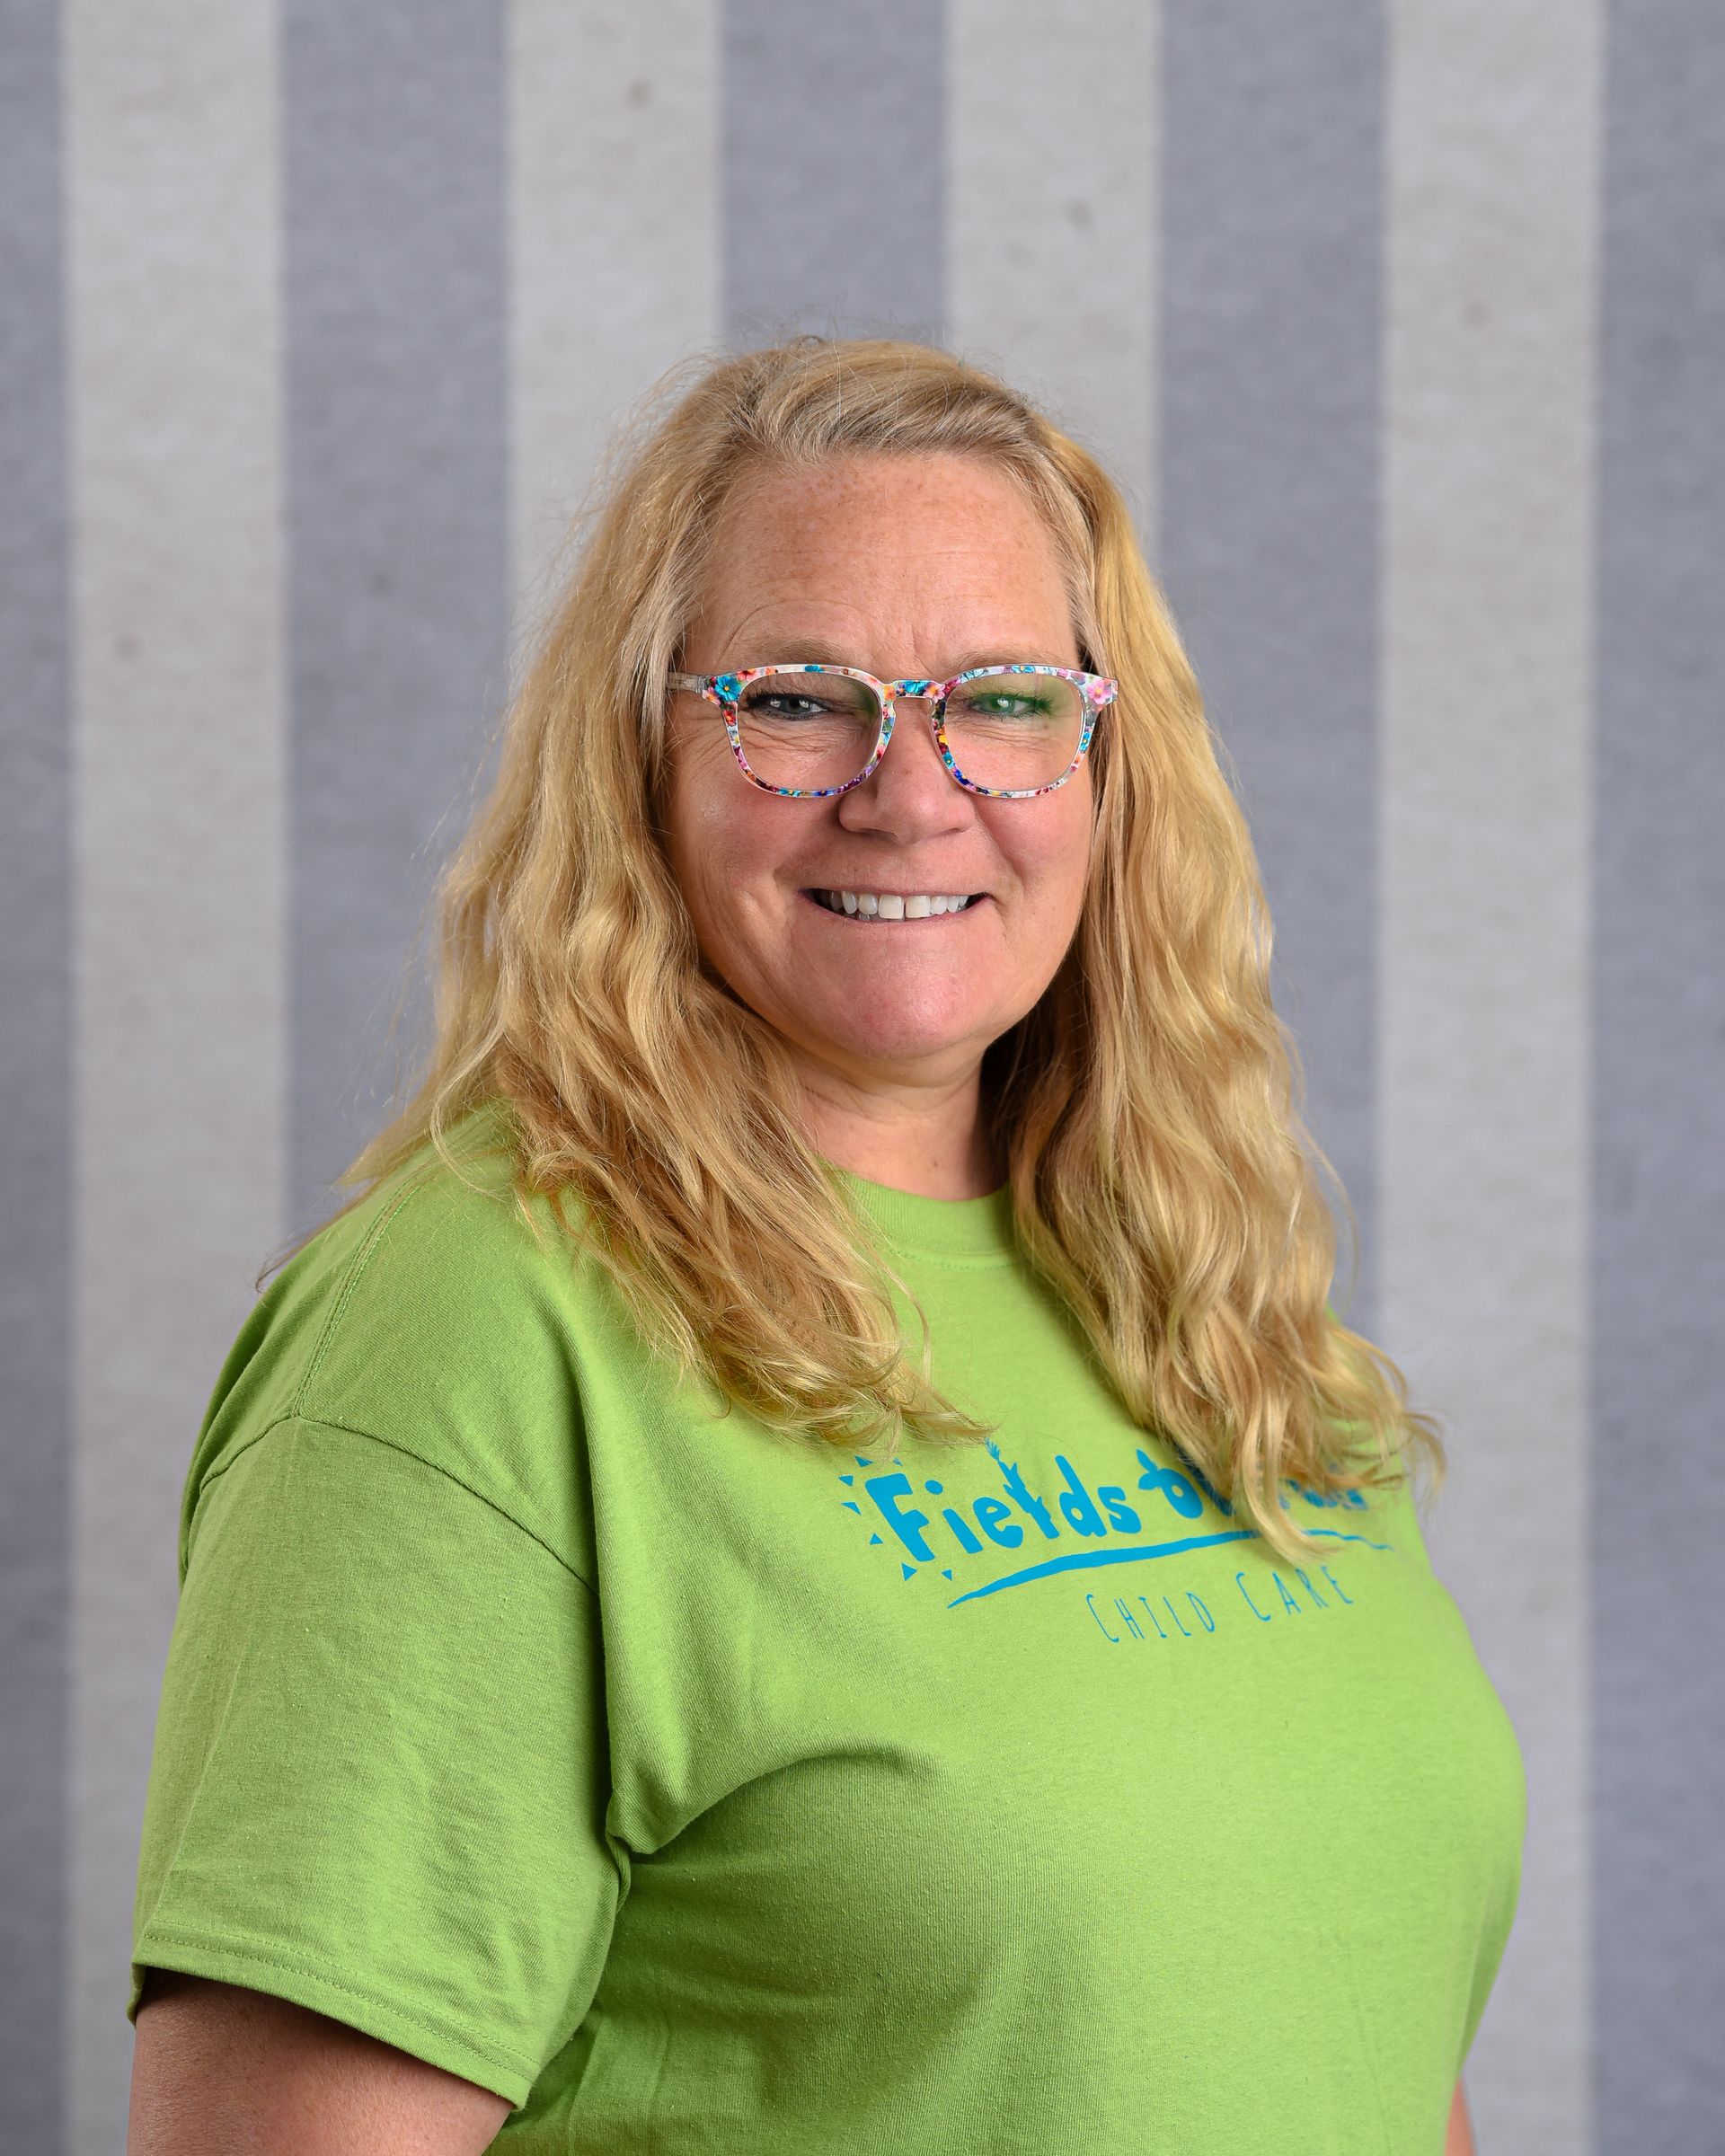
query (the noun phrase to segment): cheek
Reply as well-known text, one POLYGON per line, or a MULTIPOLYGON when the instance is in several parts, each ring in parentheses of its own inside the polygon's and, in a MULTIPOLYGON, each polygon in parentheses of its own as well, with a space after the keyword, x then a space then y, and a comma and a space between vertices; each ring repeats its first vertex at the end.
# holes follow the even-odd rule
POLYGON ((1059 800, 1060 814, 1033 831, 1007 829, 1001 834, 1004 849, 1013 858, 1033 909, 1050 934, 1069 932, 1080 911, 1087 879, 1092 839, 1092 813, 1088 799, 1081 795, 1068 804, 1063 791, 1059 800))
POLYGON ((675 773, 667 808, 667 828, 672 870, 709 956, 730 948, 746 933, 750 904, 772 880, 786 838, 773 814, 776 803, 753 788, 735 783, 736 773, 728 762, 717 767, 710 755, 695 755, 675 773))

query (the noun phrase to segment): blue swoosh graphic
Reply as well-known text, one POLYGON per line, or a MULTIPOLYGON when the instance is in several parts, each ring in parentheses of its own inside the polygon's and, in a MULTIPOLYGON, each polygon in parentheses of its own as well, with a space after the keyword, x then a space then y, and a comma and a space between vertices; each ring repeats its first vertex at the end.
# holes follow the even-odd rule
POLYGON ((1161 1544, 1069 1553, 1000 1577, 953 1599, 949 1607, 1038 1578, 1069 1570, 1163 1557, 1200 1548, 1259 1537, 1257 1530, 1234 1530, 1212 1534, 1187 1537, 1161 1544))
MULTIPOLYGON (((952 1599, 949 1607, 1057 1573, 1111 1564, 1157 1559, 1201 1548, 1260 1537, 1257 1530, 1234 1530, 1211 1534, 1185 1537, 1160 1544, 1132 1546, 1110 1550, 1074 1551, 1002 1577, 952 1599)), ((1360 1542, 1375 1549, 1390 1551, 1393 1545, 1374 1542, 1366 1536, 1310 1526, 1305 1532, 1332 1539, 1360 1542)))

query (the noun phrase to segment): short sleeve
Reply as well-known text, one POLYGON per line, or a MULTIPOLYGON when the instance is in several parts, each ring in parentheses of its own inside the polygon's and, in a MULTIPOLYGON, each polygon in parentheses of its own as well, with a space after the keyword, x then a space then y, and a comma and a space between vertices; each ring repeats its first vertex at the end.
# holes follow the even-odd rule
POLYGON ((199 1493, 161 1699, 142 1837, 128 2018, 135 2017, 146 1966, 186 1971, 291 1999, 522 2104, 544 2065, 571 2038, 597 1987, 624 1877, 604 1829, 608 1781, 598 1611, 591 1588, 544 1544, 483 1498, 411 1453, 367 1435, 295 1418, 242 1450, 199 1493))

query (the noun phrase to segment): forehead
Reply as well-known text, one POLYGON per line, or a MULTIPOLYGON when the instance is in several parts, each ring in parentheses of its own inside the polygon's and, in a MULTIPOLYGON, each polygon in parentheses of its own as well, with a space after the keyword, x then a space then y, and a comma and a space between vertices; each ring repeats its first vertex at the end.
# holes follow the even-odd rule
POLYGON ((1060 646, 1061 663, 1073 663, 1071 605, 1059 551, 1036 507, 1015 479, 975 457, 942 453, 920 456, 838 456, 807 465, 758 464, 740 476, 718 515, 697 613, 696 633, 702 641, 805 632, 851 643, 884 662, 895 651, 909 672, 939 665, 942 649, 995 643, 1017 657, 1019 645, 1060 646))

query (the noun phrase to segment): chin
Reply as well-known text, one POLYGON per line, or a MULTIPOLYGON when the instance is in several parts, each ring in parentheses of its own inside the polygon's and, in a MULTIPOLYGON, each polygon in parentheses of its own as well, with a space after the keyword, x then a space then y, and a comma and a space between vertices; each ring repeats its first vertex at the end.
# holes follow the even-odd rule
POLYGON ((799 1029, 809 1045, 848 1062, 897 1065, 951 1059, 963 1065, 979 1058, 990 1033, 978 1012, 945 1007, 859 1010, 854 1003, 837 1010, 807 1013, 799 1029))

